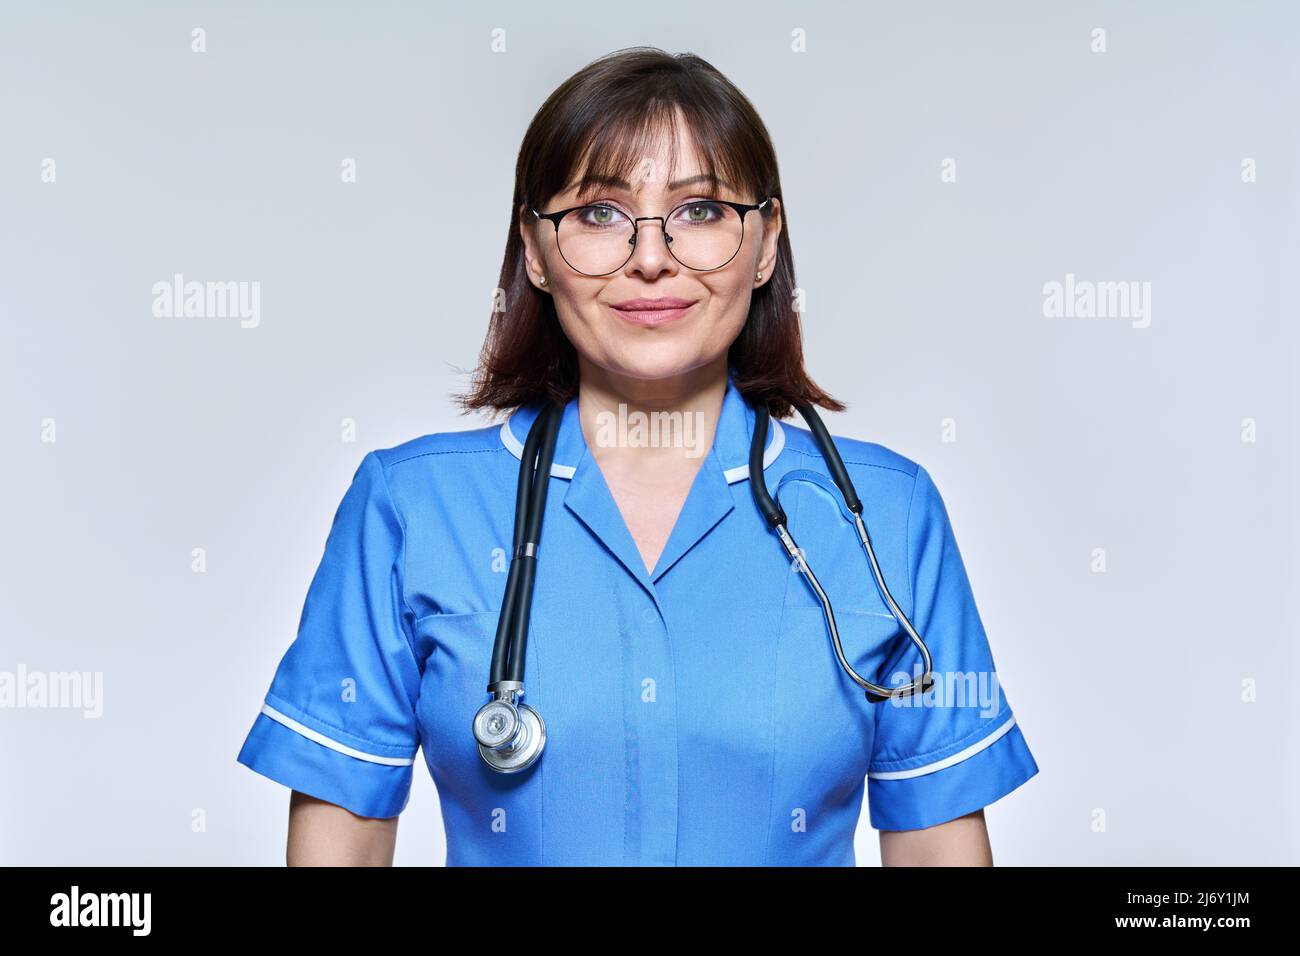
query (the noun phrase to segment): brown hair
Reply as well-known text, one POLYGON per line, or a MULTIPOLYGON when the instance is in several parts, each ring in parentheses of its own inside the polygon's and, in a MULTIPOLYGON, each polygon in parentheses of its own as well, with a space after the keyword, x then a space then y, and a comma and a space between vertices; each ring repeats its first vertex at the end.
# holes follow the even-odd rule
MULTIPOLYGON (((509 230, 499 283, 503 312, 495 305, 470 392, 457 398, 463 408, 506 410, 547 399, 563 403, 577 395, 578 371, 576 351, 560 327, 552 298, 532 286, 526 274, 525 249, 518 227, 521 203, 537 207, 566 189, 584 158, 587 162, 578 188, 580 192, 612 178, 628 180, 655 137, 665 133, 672 137, 674 163, 677 144, 675 114, 679 109, 690 127, 704 172, 716 191, 719 177, 752 194, 751 202, 782 196, 776 157, 768 132, 749 100, 711 64, 692 54, 670 54, 654 47, 634 47, 609 53, 587 65, 559 86, 541 106, 526 131, 518 155, 509 230)), ((768 282, 754 290, 746 323, 728 352, 734 383, 750 403, 765 402, 777 418, 791 415, 793 403, 809 403, 839 412, 845 406, 818 387, 804 371, 799 315, 794 306, 795 278, 788 228, 781 229, 773 274, 768 282)), ((774 214, 770 204, 760 214, 774 214)))

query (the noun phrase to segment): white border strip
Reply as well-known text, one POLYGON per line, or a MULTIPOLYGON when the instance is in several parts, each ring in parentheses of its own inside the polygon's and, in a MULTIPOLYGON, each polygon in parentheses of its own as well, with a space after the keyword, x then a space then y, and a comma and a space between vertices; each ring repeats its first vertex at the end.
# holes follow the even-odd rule
MULTIPOLYGON (((514 416, 514 412, 501 426, 500 435, 503 445, 518 459, 522 460, 523 444, 518 440, 510 429, 509 422, 514 416)), ((564 465, 552 462, 551 475, 558 478, 571 479, 576 472, 576 466, 564 465)))
POLYGON ((412 766, 415 758, 386 757, 362 752, 335 741, 305 726, 271 707, 268 703, 262 705, 261 712, 277 722, 307 738, 330 749, 361 760, 389 766, 412 766))
MULTIPOLYGON (((785 442, 783 429, 779 421, 771 418, 772 432, 764 456, 763 465, 764 469, 771 465, 781 453, 785 442)), ((500 438, 504 446, 518 459, 522 459, 523 445, 509 428, 510 420, 514 417, 514 412, 500 427, 500 438)), ((749 478, 748 463, 724 470, 724 477, 728 484, 749 478)), ((576 466, 571 466, 553 463, 551 469, 551 476, 570 480, 576 472, 576 466)))
MULTIPOLYGON (((772 432, 767 449, 764 454, 763 466, 764 470, 771 465, 781 453, 785 442, 783 429, 777 419, 773 418, 769 420, 772 426, 772 432)), ((747 463, 724 471, 724 477, 729 484, 749 478, 749 468, 747 463)))
POLYGON ((903 779, 924 775, 941 770, 965 760, 987 748, 1010 731, 1015 722, 1014 715, 1001 726, 981 740, 962 750, 938 761, 917 768, 896 771, 868 772, 867 777, 884 780, 903 779))

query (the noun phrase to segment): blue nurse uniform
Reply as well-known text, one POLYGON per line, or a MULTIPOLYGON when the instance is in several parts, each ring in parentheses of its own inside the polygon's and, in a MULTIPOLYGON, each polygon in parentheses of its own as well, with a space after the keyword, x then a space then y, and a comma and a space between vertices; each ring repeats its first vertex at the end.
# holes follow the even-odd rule
MULTIPOLYGON (((509 776, 489 769, 478 756, 470 722, 484 701, 493 642, 508 567, 518 466, 524 438, 540 408, 522 407, 500 426, 428 435, 365 455, 337 511, 292 644, 285 652, 237 760, 262 775, 367 817, 391 817, 407 805, 416 755, 422 754, 439 793, 450 865, 851 865, 865 788, 871 826, 888 831, 930 827, 984 807, 1024 783, 1039 770, 1002 690, 944 503, 924 468, 878 444, 837 437, 890 591, 930 647, 937 685, 910 706, 869 702, 836 661, 819 602, 768 528, 750 496, 747 465, 754 415, 730 377, 716 433, 656 567, 648 572, 583 436, 575 398, 562 417, 540 545, 523 696, 547 722, 547 748, 532 768, 509 776)), ((767 480, 835 609, 846 656, 859 673, 890 686, 911 680, 918 655, 884 603, 815 442, 805 429, 773 421, 764 460, 767 480)))

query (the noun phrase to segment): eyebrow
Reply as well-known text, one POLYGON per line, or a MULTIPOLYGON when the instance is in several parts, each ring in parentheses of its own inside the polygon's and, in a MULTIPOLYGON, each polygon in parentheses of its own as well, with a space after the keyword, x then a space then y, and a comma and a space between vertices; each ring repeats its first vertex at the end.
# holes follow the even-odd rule
MULTIPOLYGON (((593 186, 601 186, 617 188, 627 190, 631 188, 628 182, 616 177, 599 176, 593 179, 593 186)), ((707 181, 711 178, 707 174, 702 173, 673 181, 668 184, 668 190, 674 190, 701 181, 707 181)), ((716 183, 723 188, 731 189, 730 184, 719 178, 716 183)), ((575 181, 566 186, 566 191, 577 187, 579 181, 575 181)))

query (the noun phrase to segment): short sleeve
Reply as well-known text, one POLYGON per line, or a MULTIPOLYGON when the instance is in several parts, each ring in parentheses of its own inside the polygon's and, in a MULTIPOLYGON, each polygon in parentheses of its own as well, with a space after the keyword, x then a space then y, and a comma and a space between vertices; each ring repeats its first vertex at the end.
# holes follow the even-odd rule
MULTIPOLYGON (((935 685, 924 695, 876 703, 875 739, 868 769, 868 802, 872 828, 880 830, 913 830, 941 824, 987 806, 1027 781, 1039 770, 997 678, 993 658, 943 500, 925 469, 918 466, 908 513, 906 540, 912 599, 909 619, 930 650, 935 685)), ((915 678, 921 657, 900 627, 900 637, 880 680, 888 686, 897 686, 915 678)))
POLYGON ((402 585, 404 537, 401 521, 391 498, 381 460, 371 451, 361 462, 335 514, 321 560, 309 586, 296 637, 280 661, 263 704, 237 758, 240 763, 277 782, 368 817, 393 817, 407 805, 419 739, 416 712, 421 674, 410 639, 402 585))

